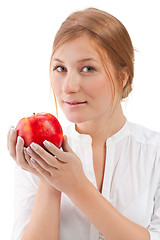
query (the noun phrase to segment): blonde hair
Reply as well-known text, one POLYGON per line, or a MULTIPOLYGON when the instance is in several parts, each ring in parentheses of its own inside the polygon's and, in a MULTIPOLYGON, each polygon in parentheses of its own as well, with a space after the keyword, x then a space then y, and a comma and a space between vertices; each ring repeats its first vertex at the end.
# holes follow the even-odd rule
MULTIPOLYGON (((106 56, 109 58, 115 69, 117 73, 125 67, 128 67, 130 73, 128 80, 126 84, 123 88, 120 96, 121 100, 127 97, 132 90, 132 85, 134 73, 134 49, 128 32, 122 23, 116 18, 110 14, 104 11, 94 8, 88 8, 81 11, 73 12, 62 24, 55 37, 53 45, 51 58, 50 63, 50 74, 51 72, 52 58, 54 54, 58 47, 59 47, 67 41, 71 40, 85 34, 90 38, 92 44, 96 49, 100 56, 104 65, 106 71, 110 78, 112 84, 114 95, 115 93, 115 88, 112 77, 107 66, 106 56)), ((121 79, 117 78, 122 87, 121 79)), ((56 102, 56 98, 54 94, 55 100, 56 102)), ((56 109, 57 107, 57 101, 56 103, 56 109)))

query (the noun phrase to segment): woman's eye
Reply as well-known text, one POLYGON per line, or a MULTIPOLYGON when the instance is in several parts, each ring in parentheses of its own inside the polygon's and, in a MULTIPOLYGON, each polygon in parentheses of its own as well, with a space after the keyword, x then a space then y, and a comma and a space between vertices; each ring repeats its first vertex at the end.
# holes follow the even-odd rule
POLYGON ((83 69, 83 72, 91 72, 95 71, 95 68, 91 66, 87 66, 83 67, 82 71, 83 69))
POLYGON ((59 72, 65 72, 66 70, 66 68, 62 66, 55 66, 54 68, 53 66, 53 71, 57 70, 59 72))

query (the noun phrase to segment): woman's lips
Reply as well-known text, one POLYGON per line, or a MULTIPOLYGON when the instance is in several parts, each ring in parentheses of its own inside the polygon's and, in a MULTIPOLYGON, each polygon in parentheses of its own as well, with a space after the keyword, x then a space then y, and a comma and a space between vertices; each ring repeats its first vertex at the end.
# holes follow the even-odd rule
POLYGON ((82 106, 87 103, 87 101, 81 102, 77 102, 79 101, 75 102, 77 101, 71 102, 64 101, 64 103, 68 106, 72 108, 76 108, 77 107, 82 106))

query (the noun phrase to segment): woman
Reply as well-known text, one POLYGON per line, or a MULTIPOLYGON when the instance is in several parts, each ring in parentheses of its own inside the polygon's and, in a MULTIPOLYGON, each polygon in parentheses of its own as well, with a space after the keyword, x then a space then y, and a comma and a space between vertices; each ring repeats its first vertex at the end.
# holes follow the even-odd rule
POLYGON ((12 240, 44 239, 48 240, 52 239, 69 240, 95 240, 99 239, 116 240, 156 240, 160 239, 160 134, 128 121, 122 112, 121 100, 127 97, 131 91, 134 72, 134 51, 130 37, 124 26, 116 18, 105 12, 94 8, 90 8, 71 14, 61 26, 55 37, 50 64, 50 71, 51 83, 54 95, 66 117, 71 123, 64 131, 65 135, 61 150, 48 141, 44 142, 47 152, 34 142, 25 150, 23 138, 17 137, 16 130, 12 127, 8 135, 8 147, 10 154, 17 163, 16 182, 16 216, 12 240))

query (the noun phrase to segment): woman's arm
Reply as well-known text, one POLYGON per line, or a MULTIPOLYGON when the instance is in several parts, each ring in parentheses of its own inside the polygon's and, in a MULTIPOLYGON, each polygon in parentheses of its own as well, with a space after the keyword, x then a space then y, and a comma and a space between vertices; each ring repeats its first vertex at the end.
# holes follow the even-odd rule
POLYGON ((137 224, 131 221, 118 212, 100 193, 93 185, 88 179, 86 179, 86 183, 82 186, 75 192, 73 196, 70 196, 70 198, 73 202, 84 214, 93 225, 100 231, 107 240, 148 240, 150 239, 150 235, 148 230, 137 224))
POLYGON ((29 223, 23 236, 21 240, 54 240, 58 240, 59 230, 59 221, 60 207, 61 193, 48 184, 41 181, 40 182, 38 189, 34 207, 32 215, 29 223))
MULTIPOLYGON (((48 184, 45 180, 42 175, 39 174, 33 166, 31 160, 27 151, 31 150, 30 148, 24 149, 24 140, 18 136, 17 140, 17 131, 12 127, 8 133, 7 142, 8 149, 11 156, 20 167, 25 170, 38 176, 40 180, 36 197, 35 203, 31 217, 31 218, 21 240, 54 240, 58 240, 59 219, 61 192, 60 192, 52 186, 48 184)), ((28 208, 30 208, 30 202, 28 202, 28 208)))

